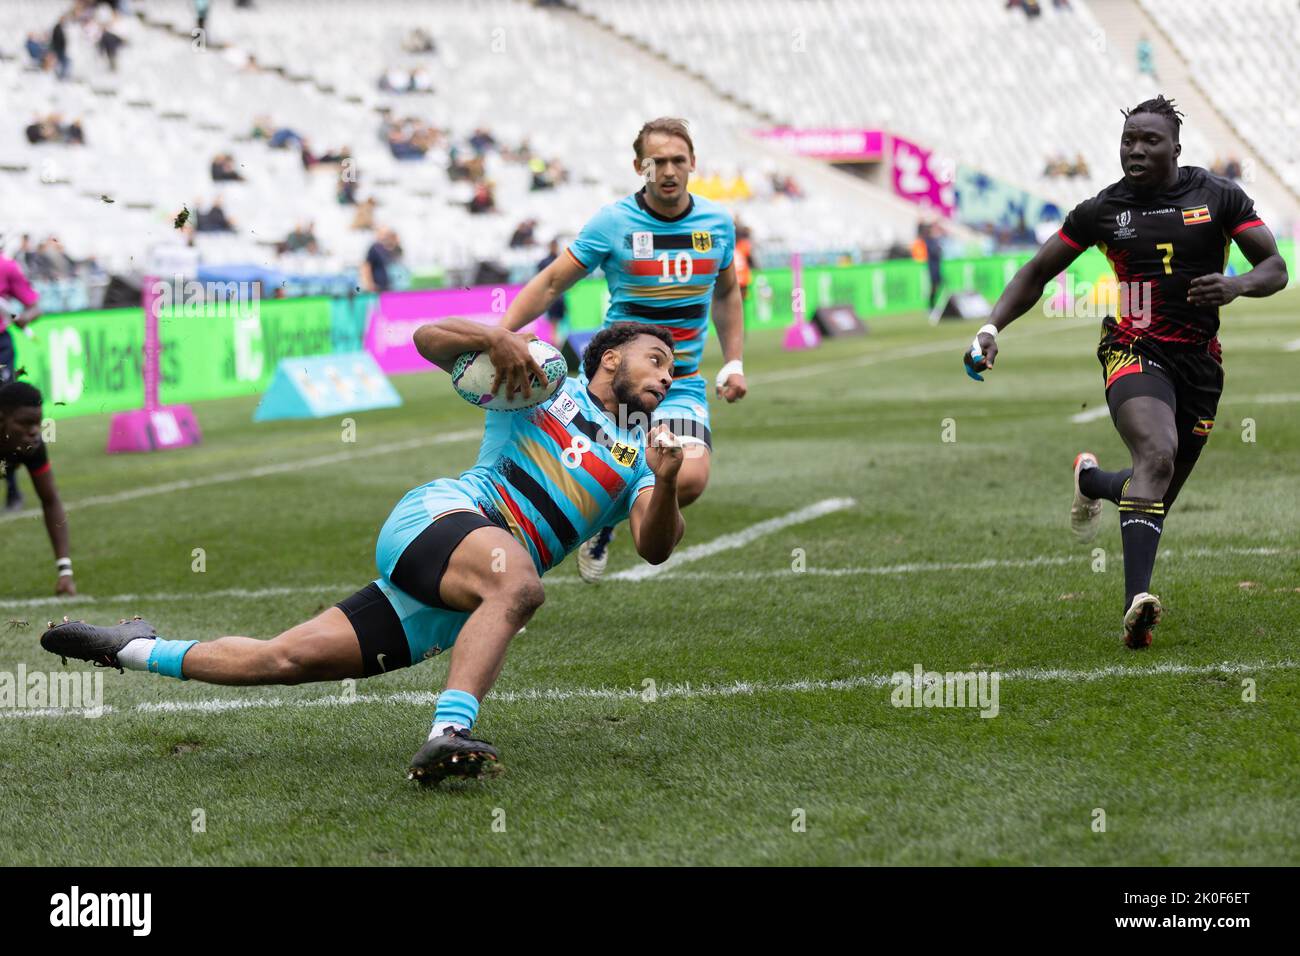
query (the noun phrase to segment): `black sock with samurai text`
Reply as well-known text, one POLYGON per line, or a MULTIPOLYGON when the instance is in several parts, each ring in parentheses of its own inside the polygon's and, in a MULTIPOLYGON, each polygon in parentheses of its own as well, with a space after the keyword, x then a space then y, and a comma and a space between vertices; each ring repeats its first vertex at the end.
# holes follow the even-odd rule
POLYGON ((1082 469, 1079 474, 1079 488, 1084 496, 1095 499, 1104 499, 1119 504, 1126 486, 1132 475, 1132 469, 1130 468, 1115 472, 1107 472, 1098 467, 1082 469))
POLYGON ((1121 498, 1119 502, 1121 536, 1124 556, 1125 594, 1124 612, 1128 610, 1135 595, 1149 590, 1157 551, 1162 533, 1165 511, 1163 501, 1133 498, 1121 498))

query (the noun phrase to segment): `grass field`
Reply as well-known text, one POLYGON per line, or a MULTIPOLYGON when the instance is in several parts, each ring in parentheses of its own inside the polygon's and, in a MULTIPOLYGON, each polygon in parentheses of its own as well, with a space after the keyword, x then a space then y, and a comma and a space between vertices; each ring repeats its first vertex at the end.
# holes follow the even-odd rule
MULTIPOLYGON (((1294 864, 1300 861, 1300 494, 1300 362, 1296 292, 1226 310, 1227 389, 1211 444, 1168 521, 1154 584, 1167 612, 1149 652, 1121 647, 1122 563, 1114 508, 1094 545, 1077 545, 1068 533, 1071 459, 1085 447, 1115 468, 1126 458, 1107 417, 1070 421, 1102 401, 1094 321, 1027 318, 1005 334, 997 370, 980 386, 961 374, 959 353, 970 327, 931 328, 918 316, 876 321, 869 337, 787 355, 775 333, 751 335, 746 358, 752 393, 740 406, 714 406, 715 468, 709 493, 686 513, 688 548, 830 500, 823 515, 749 530, 747 542, 650 576, 582 585, 571 558, 547 579, 548 603, 513 646, 498 688, 484 703, 478 730, 501 748, 505 772, 491 780, 424 791, 403 779, 407 761, 424 739, 445 659, 359 683, 354 703, 339 684, 253 689, 218 688, 139 674, 104 673, 104 717, 0 715, 0 864, 1294 864), (889 674, 931 670, 1001 672, 999 712, 892 707, 889 674), (206 832, 192 832, 194 810, 203 810, 206 832)), ((357 415, 356 443, 343 444, 338 420, 252 425, 253 397, 199 405, 203 446, 144 457, 104 456, 107 416, 61 422, 51 456, 69 512, 79 588, 86 597, 63 606, 52 600, 53 564, 39 515, 0 520, 4 556, 0 619, 30 619, 31 628, 0 626, 0 671, 60 668, 36 643, 45 621, 65 613, 100 623, 142 613, 167 637, 272 636, 372 580, 375 533, 408 487, 472 464, 480 420, 438 373, 396 379, 405 408, 357 415), (206 572, 193 572, 193 548, 205 549, 206 572)), ((626 532, 616 543, 611 573, 635 567, 626 532)))

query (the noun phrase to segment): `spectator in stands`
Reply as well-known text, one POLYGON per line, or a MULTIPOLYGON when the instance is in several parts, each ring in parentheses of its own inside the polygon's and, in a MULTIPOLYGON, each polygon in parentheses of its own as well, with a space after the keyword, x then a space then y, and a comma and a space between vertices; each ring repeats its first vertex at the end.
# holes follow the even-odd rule
POLYGON ((49 36, 33 32, 29 32, 26 37, 25 48, 31 60, 31 65, 43 69, 48 69, 47 56, 49 52, 49 36))
MULTIPOLYGON (((545 314, 552 323, 558 325, 564 321, 567 315, 566 300, 565 295, 558 295, 548 308, 545 314)), ((536 271, 540 273, 552 264, 558 257, 560 252, 558 239, 552 238, 548 244, 546 256, 537 263, 536 271)))
POLYGON ((485 180, 481 180, 475 184, 473 195, 467 205, 469 212, 473 214, 482 214, 496 211, 494 195, 491 183, 485 180))
POLYGON ((933 310, 937 303, 942 281, 942 248, 940 243, 941 227, 937 221, 931 222, 921 221, 917 228, 917 237, 913 245, 913 258, 926 263, 930 286, 929 297, 929 308, 933 310))
POLYGON ((420 67, 411 71, 410 78, 410 91, 418 93, 429 93, 433 92, 432 76, 424 68, 420 67))
POLYGON ((117 13, 109 7, 100 7, 96 17, 97 28, 99 35, 96 44, 97 49, 107 62, 111 72, 116 72, 118 52, 125 42, 119 32, 121 28, 118 23, 117 13))
POLYGON ((219 154, 212 160, 211 169, 211 175, 214 182, 233 181, 243 181, 244 177, 235 169, 234 160, 230 154, 219 154))
POLYGON ((779 172, 772 172, 771 177, 771 184, 773 192, 778 195, 782 195, 794 199, 799 199, 803 197, 803 192, 792 176, 784 175, 779 172))
POLYGON ((1089 178, 1090 174, 1090 169, 1082 153, 1077 153, 1070 172, 1071 177, 1089 178))
POLYGON ((439 141, 440 134, 436 128, 410 117, 398 121, 393 119, 391 111, 382 110, 381 136, 388 145, 395 159, 420 159, 439 141))
POLYGON ((408 92, 412 86, 410 73, 394 66, 381 75, 378 86, 380 90, 385 92, 402 93, 408 92))
POLYGON ((422 28, 416 26, 403 38, 402 47, 404 52, 412 54, 431 54, 436 52, 436 46, 432 36, 422 28))
POLYGON ((391 287, 391 278, 390 267, 401 258, 401 248, 397 233, 390 228, 382 228, 377 231, 376 240, 369 248, 360 269, 360 279, 362 288, 366 291, 379 293, 389 291, 391 287))
POLYGON ((269 117, 262 116, 255 119, 252 135, 252 139, 266 139, 269 147, 275 149, 281 149, 301 146, 302 138, 297 132, 290 128, 284 127, 274 127, 269 117))
POLYGON ((740 288, 742 300, 747 298, 752 279, 752 269, 758 268, 753 255, 752 233, 749 227, 738 221, 735 225, 736 240, 733 258, 737 282, 740 288))
POLYGON ((357 191, 359 187, 358 176, 355 166, 349 162, 340 163, 338 174, 337 193, 337 201, 343 205, 355 205, 357 201, 357 191))
POLYGON ((476 154, 481 155, 492 149, 496 149, 496 141, 490 132, 483 128, 477 128, 468 140, 469 144, 476 154))
POLYGON ((67 37, 65 27, 69 14, 64 14, 58 20, 52 29, 50 37, 49 52, 54 55, 56 74, 59 79, 65 79, 70 71, 70 61, 67 54, 67 37))
POLYGON ((304 223, 299 222, 288 235, 285 240, 277 245, 277 251, 281 254, 303 252, 313 255, 320 253, 319 246, 314 233, 314 223, 310 222, 304 223))
POLYGON ((56 236, 49 236, 40 243, 31 259, 31 271, 33 276, 42 281, 54 281, 74 277, 77 272, 77 263, 69 257, 56 236))
POLYGON ((523 221, 516 227, 509 241, 509 247, 513 249, 529 247, 536 245, 534 233, 537 224, 537 220, 529 218, 523 221))
POLYGON ((235 225, 225 214, 221 198, 216 197, 207 211, 198 210, 198 203, 195 204, 196 212, 196 230, 201 233, 208 232, 235 232, 235 225))
POLYGON ((371 196, 357 204, 350 229, 369 231, 374 228, 374 211, 377 204, 375 198, 371 196))
POLYGON ((25 272, 32 272, 35 255, 35 250, 32 248, 29 234, 23 234, 20 239, 20 243, 18 249, 14 252, 13 258, 25 272))
POLYGON ((1225 177, 1234 181, 1239 181, 1242 176, 1242 167, 1240 161, 1234 157, 1230 157, 1226 161, 1220 158, 1215 160, 1211 168, 1211 172, 1217 175, 1225 177))
POLYGON ((84 133, 79 119, 66 124, 58 113, 35 117, 25 130, 26 139, 33 145, 46 142, 70 145, 85 145, 84 133))
POLYGON ((1139 74, 1157 79, 1154 62, 1154 48, 1148 37, 1144 34, 1139 37, 1136 45, 1137 69, 1139 74))

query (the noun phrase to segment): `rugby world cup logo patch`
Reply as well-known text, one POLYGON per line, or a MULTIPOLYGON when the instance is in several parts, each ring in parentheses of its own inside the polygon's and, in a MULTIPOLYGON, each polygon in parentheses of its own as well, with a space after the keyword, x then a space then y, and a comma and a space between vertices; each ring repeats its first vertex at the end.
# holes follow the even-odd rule
POLYGON ((1128 227, 1130 225, 1132 217, 1131 211, 1126 210, 1116 215, 1116 219, 1117 225, 1122 228, 1128 227))

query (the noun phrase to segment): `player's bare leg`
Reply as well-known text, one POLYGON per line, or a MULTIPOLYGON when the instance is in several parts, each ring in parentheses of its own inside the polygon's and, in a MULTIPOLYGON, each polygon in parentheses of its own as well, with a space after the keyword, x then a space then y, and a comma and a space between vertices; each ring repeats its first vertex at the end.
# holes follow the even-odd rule
POLYGON ((338 607, 330 607, 314 618, 287 630, 271 640, 233 636, 197 643, 184 657, 182 668, 184 678, 222 685, 257 685, 278 684, 289 685, 320 681, 333 681, 363 676, 364 671, 360 648, 355 630, 345 614, 338 607))
MULTIPOLYGON (((1178 434, 1172 402, 1149 394, 1123 395, 1131 388, 1122 380, 1112 387, 1111 399, 1116 428, 1130 450, 1132 457, 1132 476, 1119 503, 1125 574, 1125 644, 1134 650, 1150 646, 1153 630, 1163 613, 1159 598, 1148 592, 1165 516, 1165 499, 1175 473, 1175 461, 1178 449, 1178 434)), ((1151 387, 1152 381, 1134 382, 1132 388, 1151 387)), ((1151 379, 1150 375, 1136 375, 1129 379, 1151 379)))
POLYGON ((424 783, 436 783, 448 775, 479 776, 498 756, 491 744, 470 736, 481 699, 494 684, 502 668, 509 643, 546 599, 531 557, 510 534, 498 528, 483 527, 468 533, 453 552, 439 584, 440 599, 454 609, 472 612, 461 629, 454 646, 445 690, 440 694, 429 739, 411 761, 409 777, 424 783))
POLYGON ((500 528, 478 528, 466 536, 454 551, 441 580, 440 593, 444 602, 455 609, 473 612, 462 628, 453 649, 446 688, 465 691, 481 699, 493 685, 502 667, 510 641, 541 606, 545 599, 543 586, 529 555, 512 535, 500 528))
POLYGON ((269 640, 232 635, 207 642, 164 641, 164 645, 176 645, 175 672, 151 662, 160 639, 152 625, 138 618, 110 627, 99 627, 67 619, 47 630, 41 642, 46 651, 106 666, 147 670, 177 677, 230 686, 287 685, 361 677, 364 670, 357 636, 347 617, 335 606, 269 640))

